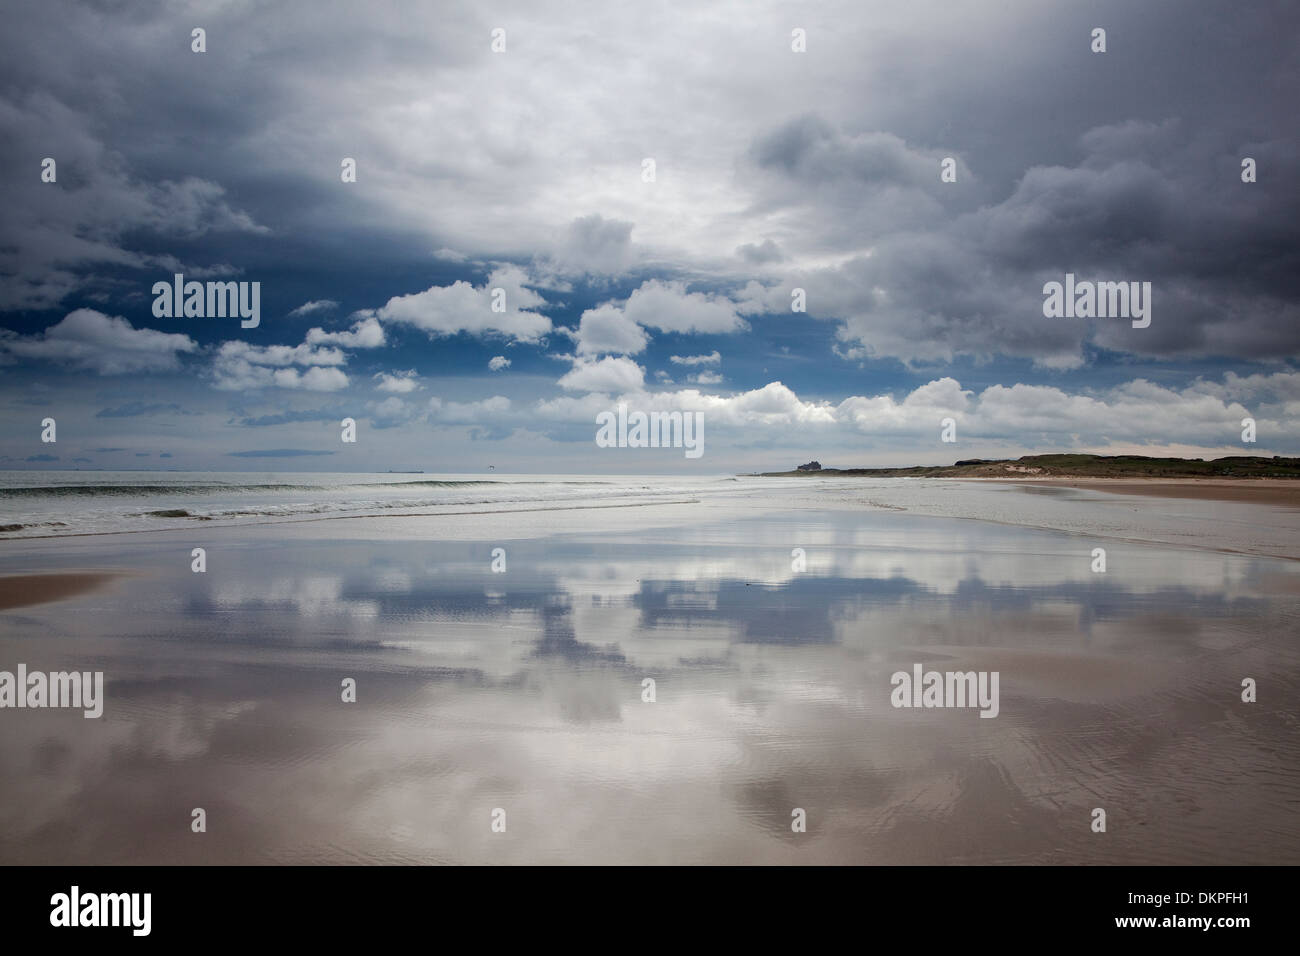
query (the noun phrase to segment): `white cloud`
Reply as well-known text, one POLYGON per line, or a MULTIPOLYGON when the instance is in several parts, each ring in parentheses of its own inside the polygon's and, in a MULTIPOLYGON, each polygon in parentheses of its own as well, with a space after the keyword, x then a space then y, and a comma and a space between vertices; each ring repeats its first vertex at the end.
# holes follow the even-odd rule
MULTIPOLYGON (((1253 413, 1244 406, 1205 392, 1202 385, 1176 391, 1139 378, 1091 395, 1069 393, 1055 387, 1023 384, 989 386, 979 393, 964 389, 953 378, 942 378, 915 389, 899 402, 889 395, 848 397, 836 409, 837 419, 862 433, 932 440, 939 432, 941 418, 951 416, 957 421, 959 438, 1016 442, 1024 446, 1045 445, 1075 449, 1121 442, 1127 445, 1165 443, 1238 444, 1241 418, 1253 415, 1258 421, 1261 435, 1276 437, 1289 434, 1284 404, 1258 407, 1253 413)), ((1300 373, 1294 373, 1296 382, 1278 384, 1284 387, 1300 384, 1300 373)))
MULTIPOLYGON (((936 452, 943 418, 952 417, 957 421, 959 441, 967 445, 1067 448, 1081 450, 1118 443, 1127 450, 1146 445, 1148 453, 1159 454, 1153 438, 1185 455, 1194 447, 1238 446, 1238 453, 1251 454, 1239 446, 1240 420, 1250 414, 1258 421, 1262 442, 1294 434, 1295 402, 1284 399, 1252 409, 1208 394, 1205 382, 1180 391, 1137 379, 1094 395, 1072 394, 1053 387, 1020 384, 990 386, 979 392, 964 388, 951 376, 933 380, 902 395, 851 396, 838 403, 804 400, 780 381, 730 395, 710 394, 695 388, 649 393, 641 388, 636 376, 610 376, 588 395, 560 397, 536 403, 534 413, 545 420, 586 421, 609 405, 611 392, 641 410, 702 410, 711 426, 746 427, 748 436, 784 442, 792 426, 822 428, 839 432, 842 440, 852 443, 852 435, 886 438, 891 448, 936 452), (771 436, 761 436, 762 428, 772 428, 771 436)), ((1274 376, 1270 387, 1278 397, 1300 386, 1300 372, 1274 376)))
POLYGON ((685 282, 656 280, 645 281, 628 299, 624 311, 627 317, 640 325, 668 332, 727 333, 747 330, 750 326, 739 316, 735 303, 721 295, 701 293, 687 293, 685 282))
POLYGON ((510 359, 500 356, 494 356, 489 361, 488 366, 490 371, 494 372, 503 370, 507 368, 512 364, 510 359))
POLYGON ((255 364, 242 357, 234 356, 219 357, 213 367, 214 386, 220 390, 241 391, 271 387, 312 391, 336 391, 347 387, 349 383, 347 375, 340 368, 313 366, 301 371, 296 368, 278 368, 255 364))
POLYGON ((736 311, 743 315, 790 314, 793 289, 799 285, 798 281, 792 281, 765 285, 755 280, 749 280, 736 296, 736 311))
POLYGON ((287 313, 291 317, 298 317, 308 315, 313 313, 337 309, 338 303, 332 300, 324 299, 309 301, 287 313))
POLYGON ((409 422, 415 413, 414 409, 396 396, 390 396, 382 401, 368 403, 367 407, 370 411, 372 424, 379 429, 394 427, 409 422))
MULTIPOLYGON (((348 386, 350 380, 340 367, 347 363, 348 355, 335 345, 357 348, 372 348, 385 344, 384 331, 374 317, 364 317, 348 331, 327 332, 319 328, 310 329, 303 343, 297 346, 280 345, 258 346, 241 340, 225 341, 217 348, 212 370, 214 386, 222 390, 238 390, 271 387, 317 391, 336 391, 348 386), (300 373, 293 365, 308 366, 300 373)), ((397 383, 405 380, 395 376, 384 377, 380 372, 378 389, 390 391, 412 390, 397 383)))
POLYGON ((595 355, 605 353, 636 354, 644 350, 649 340, 648 335, 618 307, 611 304, 607 304, 585 311, 581 316, 577 336, 577 352, 583 355, 595 355))
POLYGON ((535 342, 552 330, 549 318, 531 310, 546 304, 544 298, 524 284, 529 280, 523 270, 515 266, 503 266, 494 271, 482 287, 476 288, 464 281, 458 281, 449 286, 435 286, 419 293, 391 298, 384 306, 373 312, 380 321, 408 324, 425 331, 430 337, 447 336, 462 332, 480 336, 499 335, 521 342, 535 342), (505 312, 492 312, 493 292, 496 287, 505 291, 505 312))
POLYGON ((674 364, 687 366, 716 365, 720 364, 721 360, 721 354, 716 350, 711 353, 706 355, 682 356, 672 355, 669 360, 674 364))
POLYGON ((691 377, 690 381, 695 384, 702 385, 715 385, 720 384, 723 380, 723 376, 717 372, 709 371, 702 371, 691 377))
POLYGON ((736 425, 788 426, 793 425, 821 425, 832 424, 836 421, 834 408, 827 403, 803 401, 789 388, 780 382, 772 382, 760 388, 728 396, 708 395, 689 389, 676 393, 676 401, 687 407, 706 411, 706 420, 736 425))
MULTIPOLYGON (((632 293, 621 307, 611 302, 585 311, 581 317, 577 333, 566 332, 577 341, 577 352, 583 357, 603 354, 634 355, 644 351, 649 341, 645 327, 680 333, 729 333, 748 329, 748 325, 737 312, 735 303, 720 294, 687 293, 685 282, 668 282, 656 279, 645 282, 632 293)), ((680 364, 692 364, 688 359, 673 358, 680 364)), ((700 362, 708 361, 708 357, 701 357, 700 362)))
POLYGON ((500 395, 478 401, 465 403, 450 401, 444 401, 436 397, 430 399, 428 405, 430 417, 444 424, 479 424, 498 420, 510 412, 512 405, 508 398, 500 395))
POLYGON ((371 315, 363 318, 354 324, 350 331, 327 332, 320 328, 313 328, 308 331, 305 341, 309 345, 326 344, 334 344, 349 348, 377 348, 386 344, 385 334, 379 321, 371 315))
POLYGON ((1197 380, 1188 390, 1201 392, 1223 398, 1235 398, 1239 400, 1255 400, 1271 397, 1277 400, 1300 401, 1300 372, 1282 372, 1241 376, 1228 370, 1222 384, 1197 380))
MULTIPOLYGON (((738 426, 835 425, 835 408, 828 403, 805 402, 783 383, 773 382, 760 388, 728 396, 707 394, 693 388, 651 393, 641 391, 640 387, 621 389, 617 386, 604 389, 605 393, 618 393, 618 399, 645 411, 704 411, 708 423, 738 426)), ((595 413, 609 408, 609 396, 594 390, 589 394, 578 397, 565 396, 537 403, 534 407, 540 418, 557 420, 590 421, 595 413)), ((624 359, 606 361, 631 362, 624 359)))
POLYGON ((175 370, 180 367, 179 354, 195 352, 198 344, 187 335, 134 327, 123 317, 111 317, 97 311, 83 308, 73 311, 41 335, 26 337, 11 334, 0 336, 0 352, 19 358, 52 361, 106 375, 175 370))
POLYGON ((381 372, 376 374, 372 377, 379 383, 375 387, 380 391, 401 394, 413 392, 421 387, 418 382, 418 378, 415 369, 390 373, 381 372))
POLYGON ((956 380, 946 377, 923 385, 906 395, 901 402, 886 394, 871 397, 853 396, 842 401, 836 409, 836 418, 844 423, 851 424, 863 433, 910 432, 917 436, 939 435, 941 418, 953 416, 963 435, 972 434, 965 415, 972 402, 972 393, 963 389, 956 380))
POLYGON ((338 367, 346 363, 346 354, 334 348, 315 348, 305 343, 298 346, 255 346, 243 341, 226 341, 218 348, 212 369, 214 387, 223 390, 244 390, 269 387, 315 391, 336 391, 349 385, 348 376, 338 367), (308 366, 301 372, 292 365, 308 366))
POLYGON ((560 379, 558 384, 563 388, 575 391, 602 392, 624 392, 638 390, 644 386, 644 369, 629 358, 622 357, 608 357, 595 361, 579 360, 569 372, 560 379))
POLYGON ((217 353, 218 359, 240 359, 256 365, 277 366, 301 365, 338 366, 346 364, 346 354, 338 349, 327 347, 318 348, 306 343, 296 346, 281 345, 257 346, 242 340, 234 340, 221 343, 217 353))

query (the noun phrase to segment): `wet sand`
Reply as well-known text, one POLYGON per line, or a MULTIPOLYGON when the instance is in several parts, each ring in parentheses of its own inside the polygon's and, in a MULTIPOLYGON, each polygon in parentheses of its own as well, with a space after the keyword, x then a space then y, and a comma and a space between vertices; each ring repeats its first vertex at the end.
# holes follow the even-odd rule
POLYGON ((65 573, 16 575, 0 576, 0 611, 58 601, 94 591, 106 586, 122 575, 112 572, 74 571, 65 573))
POLYGON ((1140 479, 1118 478, 1114 479, 1094 478, 996 478, 991 480, 1022 485, 1031 484, 1059 486, 1130 495, 1197 500, 1254 503, 1300 509, 1300 481, 1285 479, 1140 479))
MULTIPOLYGON (((105 713, 93 721, 72 710, 0 710, 0 863, 885 863, 1154 864, 1300 863, 1300 748, 1295 733, 1300 686, 1300 563, 1197 546, 1106 539, 1108 573, 1092 572, 1094 538, 1068 532, 862 506, 826 507, 824 492, 720 504, 532 514, 361 519, 8 543, 0 571, 47 579, 74 568, 133 571, 115 586, 0 614, 0 669, 104 671, 105 713), (1001 710, 994 720, 967 709, 894 709, 890 675, 918 663, 939 670, 999 670, 1001 710), (1241 701, 1242 678, 1259 680, 1258 703, 1241 701), (207 572, 192 573, 190 548, 207 548, 207 572), (208 833, 190 831, 191 811, 206 809, 208 833), (1095 807, 1107 810, 1107 833, 1090 830, 1095 807), (341 700, 342 679, 356 679, 356 703, 341 700), (791 831, 793 809, 807 811, 807 832, 791 831), (490 829, 495 808, 507 811, 507 832, 490 829), (655 702, 643 699, 645 678, 657 681, 655 702), (496 547, 509 563, 492 571, 496 547)), ((1131 528, 1130 508, 1078 489, 1049 493, 937 483, 935 495, 971 502, 954 511, 1065 516, 1131 528)), ((915 485, 845 486, 912 503, 915 485)))

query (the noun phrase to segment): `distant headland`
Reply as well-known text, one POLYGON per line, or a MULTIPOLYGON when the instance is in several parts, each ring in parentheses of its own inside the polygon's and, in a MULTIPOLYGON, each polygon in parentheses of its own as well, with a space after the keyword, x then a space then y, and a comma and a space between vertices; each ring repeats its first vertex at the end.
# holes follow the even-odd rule
POLYGON ((1217 479, 1300 479, 1300 458, 1241 456, 1229 456, 1210 460, 1137 456, 1133 455, 1109 456, 1082 454, 1045 454, 1023 456, 1016 459, 961 459, 952 465, 881 468, 831 468, 812 461, 788 471, 760 473, 756 477, 939 477, 962 478, 1092 478, 1161 479, 1194 478, 1217 479))

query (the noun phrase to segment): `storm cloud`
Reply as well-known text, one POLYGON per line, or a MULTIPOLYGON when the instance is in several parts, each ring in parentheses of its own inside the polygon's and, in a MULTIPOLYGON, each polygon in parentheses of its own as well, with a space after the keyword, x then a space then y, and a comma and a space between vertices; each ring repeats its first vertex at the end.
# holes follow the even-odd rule
POLYGON ((494 460, 523 470, 584 469, 593 415, 620 398, 718 416, 707 464, 721 471, 838 452, 906 463, 956 456, 934 445, 940 412, 960 419, 965 457, 1002 449, 1231 448, 1242 416, 1259 419, 1259 453, 1300 453, 1295 359, 1300 350, 1300 90, 1294 5, 1014 1, 993 6, 914 0, 874 4, 664 3, 651 9, 544 2, 470 6, 405 2, 366 8, 342 2, 187 6, 53 1, 9 11, 0 45, 0 401, 15 410, 0 432, 4 452, 22 462, 37 452, 25 412, 35 388, 67 419, 103 409, 83 448, 163 445, 181 467, 219 467, 229 454, 254 458, 270 436, 287 454, 336 413, 371 425, 382 462, 422 467, 429 436, 451 454, 485 435, 512 437, 494 460), (188 280, 260 281, 266 318, 256 331, 217 318, 154 318, 149 288, 183 271, 188 280), (1082 280, 1152 283, 1150 327, 1110 319, 1045 317, 1043 286, 1071 274, 1082 280), (1106 29, 1106 53, 1090 49, 1096 27, 1106 29), (194 28, 206 30, 206 52, 191 50, 194 28), (492 52, 492 29, 505 29, 506 50, 492 52), (806 53, 791 49, 794 29, 806 31, 806 53), (184 409, 184 428, 158 427, 184 409))

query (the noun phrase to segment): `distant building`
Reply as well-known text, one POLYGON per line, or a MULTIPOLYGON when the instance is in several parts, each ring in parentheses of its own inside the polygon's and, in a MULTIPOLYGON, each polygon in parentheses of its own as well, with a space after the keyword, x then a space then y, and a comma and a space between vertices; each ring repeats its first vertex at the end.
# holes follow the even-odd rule
POLYGON ((797 471, 818 471, 823 468, 819 462, 814 460, 808 463, 797 466, 797 471))

